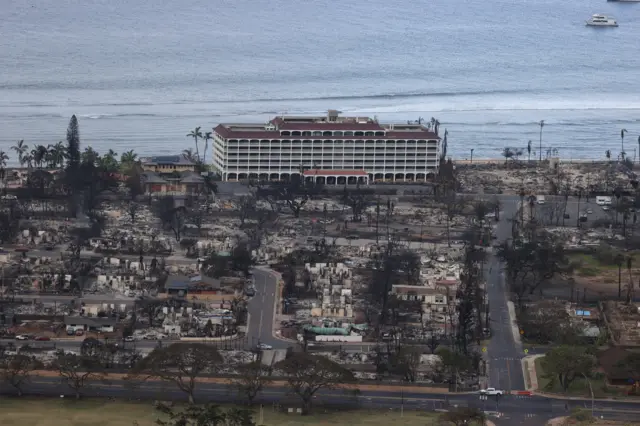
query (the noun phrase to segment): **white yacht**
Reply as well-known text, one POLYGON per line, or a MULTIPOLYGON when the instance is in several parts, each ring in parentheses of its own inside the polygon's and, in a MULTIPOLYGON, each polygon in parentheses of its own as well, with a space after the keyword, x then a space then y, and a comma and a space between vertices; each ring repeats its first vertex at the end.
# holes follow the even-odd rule
POLYGON ((616 20, 610 17, 600 14, 594 14, 590 19, 585 22, 587 26, 617 27, 618 25, 616 20))

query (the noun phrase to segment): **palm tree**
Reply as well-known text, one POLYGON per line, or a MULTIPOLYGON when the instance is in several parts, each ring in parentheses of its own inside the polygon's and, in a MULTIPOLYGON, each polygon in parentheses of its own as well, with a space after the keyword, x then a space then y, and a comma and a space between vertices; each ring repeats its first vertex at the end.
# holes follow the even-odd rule
POLYGON ((32 153, 28 152, 24 154, 23 155, 22 159, 24 163, 26 163, 28 168, 32 168, 33 164, 33 157, 32 153))
POLYGON ((621 139, 621 153, 623 160, 624 158, 624 153, 625 155, 624 146, 624 134, 628 131, 625 129, 621 129, 620 135, 621 139))
POLYGON ((113 173, 117 171, 119 166, 117 159, 117 153, 113 149, 109 149, 109 151, 103 156, 98 158, 100 165, 104 170, 108 172, 113 173))
POLYGON ((196 161, 192 147, 187 149, 183 150, 182 154, 185 158, 189 160, 189 161, 196 162, 196 161))
POLYGON ((530 162, 531 153, 532 145, 531 147, 532 141, 530 140, 529 139, 527 147, 528 157, 528 162, 530 162))
POLYGON ((544 120, 541 120, 539 123, 540 128, 539 139, 539 160, 541 163, 542 159, 542 133, 544 125, 544 120))
POLYGON ((608 161, 610 162, 611 156, 611 152, 610 150, 606 150, 605 155, 608 161))
POLYGON ((212 140, 212 132, 206 132, 204 135, 205 144, 203 157, 202 162, 205 163, 206 163, 206 156, 208 148, 208 141, 211 140, 212 140))
POLYGON ((121 155, 121 160, 120 158, 121 163, 126 164, 131 164, 137 161, 137 154, 133 151, 135 150, 130 150, 125 152, 121 155))
POLYGON ((640 136, 638 136, 638 160, 640 163, 640 136))
POLYGON ((198 138, 203 138, 203 135, 201 131, 200 132, 201 127, 196 127, 195 129, 188 134, 187 133, 187 137, 190 137, 194 138, 196 150, 196 156, 198 161, 200 160, 198 142, 198 138))
POLYGON ((34 162, 38 168, 41 168, 43 163, 45 160, 47 156, 48 152, 47 148, 43 145, 38 145, 33 149, 31 150, 31 154, 34 162))
POLYGON ((5 176, 5 171, 6 163, 9 158, 7 154, 2 150, 0 150, 0 179, 4 180, 5 176))
POLYGON ((61 141, 60 141, 54 145, 49 145, 48 156, 48 162, 50 163, 50 167, 55 168, 59 166, 61 167, 64 166, 64 162, 66 157, 66 148, 65 144, 61 141))
MULTIPOLYGON (((24 140, 20 140, 17 144, 11 147, 18 155, 18 160, 21 166, 25 163, 23 156, 28 152, 28 145, 24 143, 24 140)), ((639 139, 639 147, 640 145, 640 137, 639 139)))

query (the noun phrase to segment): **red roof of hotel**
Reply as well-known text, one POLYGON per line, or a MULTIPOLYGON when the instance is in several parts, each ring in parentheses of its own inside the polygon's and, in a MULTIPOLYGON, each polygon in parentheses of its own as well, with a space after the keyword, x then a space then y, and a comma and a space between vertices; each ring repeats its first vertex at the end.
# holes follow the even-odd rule
MULTIPOLYGON (((231 129, 221 124, 212 129, 223 138, 250 139, 269 139, 292 140, 321 140, 325 139, 340 140, 357 140, 368 139, 373 140, 402 139, 423 139, 436 140, 440 139, 434 132, 426 131, 399 131, 386 129, 386 136, 297 136, 281 135, 278 130, 269 131, 263 130, 239 130, 231 129)), ((353 130, 353 124, 349 130, 353 130)), ((313 130, 306 127, 305 130, 313 130)), ((324 128, 327 130, 334 130, 328 128, 324 128)))
POLYGON ((323 130, 333 130, 344 131, 348 130, 355 131, 361 130, 376 131, 384 131, 385 129, 376 122, 359 122, 353 121, 351 122, 285 122, 277 124, 279 130, 307 130, 311 131, 316 130, 322 131, 323 130))
POLYGON ((369 176, 364 170, 334 170, 310 169, 312 170, 307 170, 303 172, 303 176, 369 176))

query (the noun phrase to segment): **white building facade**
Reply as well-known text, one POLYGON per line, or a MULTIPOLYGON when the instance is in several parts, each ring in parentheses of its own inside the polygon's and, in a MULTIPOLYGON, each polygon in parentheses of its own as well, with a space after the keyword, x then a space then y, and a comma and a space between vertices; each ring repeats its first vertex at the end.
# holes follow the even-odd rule
POLYGON ((312 178, 327 183, 342 184, 338 179, 345 179, 345 183, 354 183, 347 177, 357 171, 360 176, 364 170, 368 182, 379 181, 424 181, 434 176, 437 172, 440 154, 440 137, 422 124, 379 124, 376 120, 366 117, 340 117, 337 111, 330 110, 327 116, 313 117, 284 116, 275 118, 266 124, 221 124, 214 128, 213 151, 213 165, 221 174, 224 181, 252 179, 269 180, 286 180, 299 173, 300 167, 328 172, 312 178), (328 171, 344 171, 334 173, 328 171))

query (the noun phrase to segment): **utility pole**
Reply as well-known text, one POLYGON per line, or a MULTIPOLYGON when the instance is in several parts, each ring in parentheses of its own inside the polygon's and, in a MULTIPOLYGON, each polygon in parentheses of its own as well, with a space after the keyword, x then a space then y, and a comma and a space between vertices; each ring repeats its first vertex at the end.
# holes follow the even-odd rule
POLYGON ((539 123, 540 128, 539 139, 539 162, 543 161, 542 160, 542 132, 544 125, 544 120, 541 120, 539 123))

